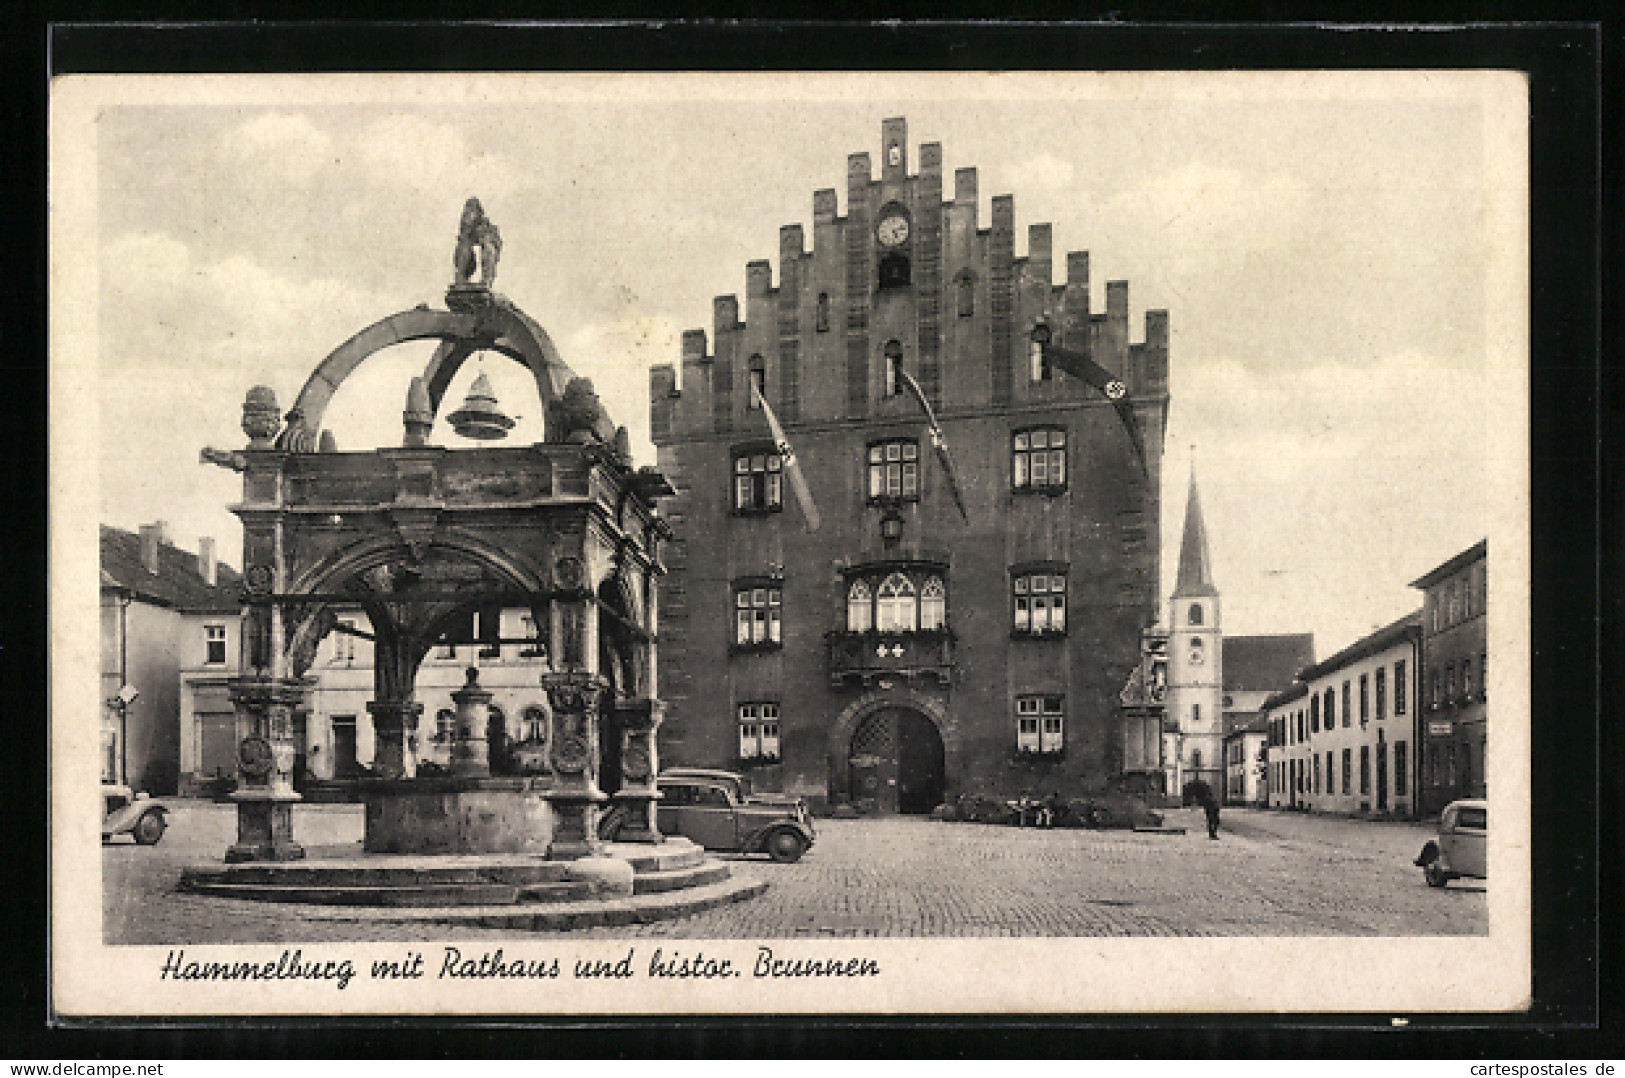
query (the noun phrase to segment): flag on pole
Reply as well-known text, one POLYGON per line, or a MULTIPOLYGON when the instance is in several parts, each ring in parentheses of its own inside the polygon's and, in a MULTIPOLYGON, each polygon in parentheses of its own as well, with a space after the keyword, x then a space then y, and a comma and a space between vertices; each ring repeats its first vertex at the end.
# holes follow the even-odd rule
POLYGON ((944 473, 950 492, 963 520, 968 522, 968 516, 943 432, 931 406, 918 384, 905 370, 898 369, 898 373, 921 406, 928 422, 930 438, 944 473))
POLYGON ((753 399, 762 409, 769 425, 784 472, 795 495, 805 518, 806 530, 810 533, 816 532, 821 524, 821 518, 810 489, 796 459, 793 449, 773 411, 752 378, 751 391, 753 399))
POLYGON ((1084 353, 1063 348, 1052 343, 1049 326, 1041 324, 1033 330, 1031 345, 1040 355, 1071 375, 1091 384, 1101 391, 1113 405, 1130 439, 1137 458, 1145 470, 1149 469, 1139 425, 1127 393, 1126 385, 1084 353))

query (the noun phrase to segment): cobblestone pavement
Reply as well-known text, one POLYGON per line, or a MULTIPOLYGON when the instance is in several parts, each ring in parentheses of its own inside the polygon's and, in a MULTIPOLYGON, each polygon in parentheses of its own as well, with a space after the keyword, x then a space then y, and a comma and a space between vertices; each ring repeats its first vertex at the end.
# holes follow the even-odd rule
MULTIPOLYGON (((1432 830, 1424 825, 1225 809, 1221 841, 1208 840, 1198 810, 1174 810, 1166 815, 1184 834, 1025 829, 902 818, 817 821, 818 843, 798 864, 780 865, 750 857, 729 859, 736 872, 771 884, 762 897, 664 923, 573 931, 572 938, 756 939, 806 937, 1457 935, 1487 932, 1487 901, 1483 881, 1456 881, 1444 890, 1429 889, 1411 861, 1432 830)), ((169 832, 158 847, 140 848, 123 841, 104 847, 104 937, 112 944, 477 940, 513 939, 533 933, 386 919, 380 912, 321 909, 190 895, 174 890, 183 865, 218 861, 236 832, 232 806, 178 801, 169 832)), ((363 820, 358 806, 301 806, 295 810, 295 832, 312 856, 358 852, 363 820)))

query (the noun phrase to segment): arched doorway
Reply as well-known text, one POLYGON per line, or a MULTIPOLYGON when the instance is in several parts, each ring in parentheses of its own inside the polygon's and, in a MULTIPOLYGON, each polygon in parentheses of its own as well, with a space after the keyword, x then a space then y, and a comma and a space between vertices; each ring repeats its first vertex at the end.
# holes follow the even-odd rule
POLYGON ((908 707, 887 707, 866 716, 853 733, 847 758, 850 798, 855 802, 873 802, 874 811, 887 813, 925 814, 942 802, 944 787, 944 746, 934 723, 922 713, 908 707))

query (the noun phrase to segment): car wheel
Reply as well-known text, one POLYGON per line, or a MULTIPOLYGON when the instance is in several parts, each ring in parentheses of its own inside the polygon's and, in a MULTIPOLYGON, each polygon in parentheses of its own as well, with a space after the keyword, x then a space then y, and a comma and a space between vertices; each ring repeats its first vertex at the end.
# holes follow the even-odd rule
POLYGON ((766 845, 767 852, 773 860, 780 863, 793 863, 799 860, 805 851, 807 845, 800 836, 790 831, 781 831, 769 836, 766 845))
POLYGON ((1436 858, 1424 866, 1424 876, 1427 883, 1430 887, 1439 888, 1445 887, 1448 882, 1448 877, 1436 858))
POLYGON ((146 813, 138 819, 132 830, 133 837, 136 843, 147 846, 155 845, 161 840, 166 826, 163 814, 159 812, 154 811, 146 813))

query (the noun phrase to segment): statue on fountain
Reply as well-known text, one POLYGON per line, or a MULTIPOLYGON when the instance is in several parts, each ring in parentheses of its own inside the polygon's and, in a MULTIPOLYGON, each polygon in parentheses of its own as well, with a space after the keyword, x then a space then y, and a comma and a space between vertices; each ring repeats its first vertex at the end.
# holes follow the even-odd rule
POLYGON ((462 214, 453 261, 455 274, 454 287, 471 285, 489 289, 494 281, 502 245, 500 234, 497 228, 486 216, 478 198, 471 197, 466 201, 462 214), (479 274, 478 281, 474 279, 477 264, 479 274))

